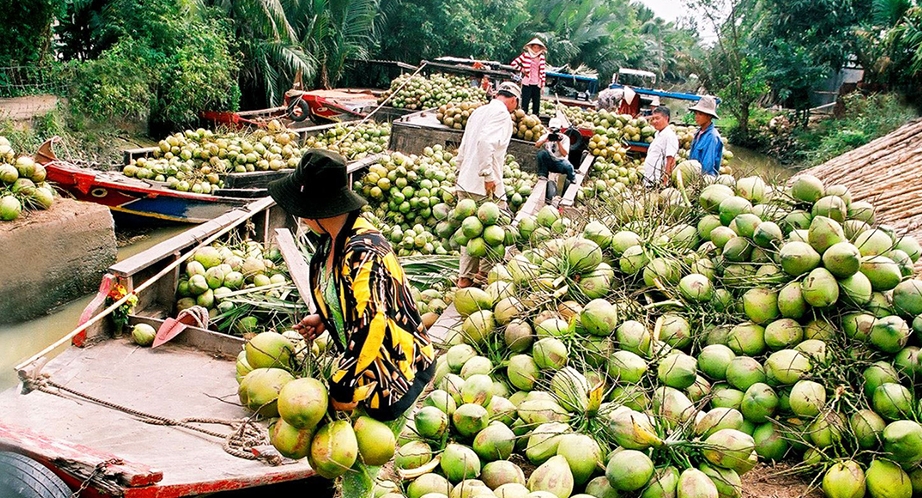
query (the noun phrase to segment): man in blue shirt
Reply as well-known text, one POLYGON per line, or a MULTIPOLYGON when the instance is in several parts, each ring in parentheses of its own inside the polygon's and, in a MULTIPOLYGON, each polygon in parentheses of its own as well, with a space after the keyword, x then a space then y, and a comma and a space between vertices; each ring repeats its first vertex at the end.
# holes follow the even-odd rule
POLYGON ((703 96, 696 105, 688 109, 694 112, 695 121, 699 128, 692 142, 689 158, 697 161, 701 164, 703 174, 715 176, 719 174, 723 145, 720 135, 712 121, 719 118, 716 112, 717 103, 715 98, 711 96, 703 96))

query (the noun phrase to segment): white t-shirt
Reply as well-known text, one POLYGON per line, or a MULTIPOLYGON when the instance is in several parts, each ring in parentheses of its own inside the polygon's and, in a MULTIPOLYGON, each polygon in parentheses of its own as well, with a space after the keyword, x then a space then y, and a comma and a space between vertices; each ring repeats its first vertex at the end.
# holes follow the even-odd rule
POLYGON ((486 195, 484 180, 491 180, 495 182, 494 196, 499 199, 504 199, 503 168, 507 149, 511 139, 513 126, 511 115, 503 102, 497 98, 488 104, 480 107, 471 113, 459 147, 457 160, 458 168, 457 186, 463 191, 480 195, 486 195))
POLYGON ((666 160, 669 156, 675 158, 679 149, 679 144, 677 136, 671 126, 668 126, 662 130, 655 133, 653 142, 649 146, 644 164, 644 184, 647 186, 661 186, 665 169, 666 160))
MULTIPOLYGON (((543 146, 555 159, 566 159, 569 153, 570 141, 569 137, 564 132, 557 132, 560 137, 559 142, 546 141, 543 146), (559 150, 558 143, 562 144, 563 148, 566 153, 562 155, 559 150)), ((540 137, 538 141, 545 140, 551 133, 546 133, 540 137)))

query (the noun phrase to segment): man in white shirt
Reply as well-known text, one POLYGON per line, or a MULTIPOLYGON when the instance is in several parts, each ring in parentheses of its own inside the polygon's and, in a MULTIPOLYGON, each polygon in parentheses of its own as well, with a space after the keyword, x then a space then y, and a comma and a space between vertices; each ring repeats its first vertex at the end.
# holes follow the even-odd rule
POLYGON ((679 147, 678 137, 669 125, 671 113, 667 107, 660 106, 655 108, 649 120, 652 127, 657 130, 653 141, 649 146, 644 164, 643 180, 644 186, 651 188, 667 185, 675 164, 675 160, 679 147))
MULTIPOLYGON (((574 167, 568 160, 570 145, 570 138, 562 132, 562 122, 557 118, 552 118, 548 124, 549 131, 540 137, 536 143, 536 147, 540 149, 537 155, 537 172, 539 179, 547 180, 549 172, 564 174, 566 178, 561 194, 565 193, 568 187, 575 179, 574 167)), ((545 204, 551 204, 556 194, 556 183, 548 182, 545 197, 545 204)))
MULTIPOLYGON (((457 199, 472 198, 478 202, 490 197, 494 198, 504 208, 505 191, 503 181, 503 169, 507 149, 512 136, 513 124, 510 113, 517 108, 521 95, 520 87, 514 83, 507 82, 500 85, 494 98, 490 103, 474 110, 469 117, 458 151, 457 199)), ((485 274, 488 268, 481 268, 480 259, 471 257, 467 254, 466 249, 462 247, 460 261, 458 287, 468 287, 474 284, 474 279, 480 273, 485 274)))

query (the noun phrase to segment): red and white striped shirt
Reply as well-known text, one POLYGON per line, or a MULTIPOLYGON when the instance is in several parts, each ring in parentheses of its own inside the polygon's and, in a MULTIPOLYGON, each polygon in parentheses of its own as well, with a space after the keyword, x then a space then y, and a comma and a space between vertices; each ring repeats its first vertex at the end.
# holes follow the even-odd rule
POLYGON ((523 75, 523 85, 536 85, 543 88, 545 84, 546 76, 546 60, 543 52, 533 55, 527 50, 512 61, 511 65, 521 71, 523 75))

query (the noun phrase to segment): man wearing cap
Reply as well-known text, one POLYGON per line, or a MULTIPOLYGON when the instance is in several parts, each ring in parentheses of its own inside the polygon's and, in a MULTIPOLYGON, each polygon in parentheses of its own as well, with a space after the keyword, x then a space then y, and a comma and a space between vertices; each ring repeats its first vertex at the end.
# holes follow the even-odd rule
POLYGON ((643 179, 644 186, 651 188, 665 186, 675 165, 675 158, 679 148, 679 143, 676 134, 669 126, 671 112, 667 107, 659 106, 654 109, 649 119, 650 124, 656 131, 653 142, 649 146, 644 162, 643 179))
POLYGON ((547 50, 540 38, 535 37, 524 46, 522 54, 511 62, 512 66, 520 71, 522 75, 522 109, 528 112, 529 103, 532 103, 532 114, 540 115, 540 102, 541 92, 546 82, 546 61, 545 54, 547 50))
POLYGON ((717 103, 715 98, 711 96, 702 96, 696 105, 688 109, 694 112, 694 119, 699 128, 692 141, 689 159, 696 160, 701 164, 703 173, 712 176, 718 176, 722 157, 723 143, 719 133, 712 121, 719 118, 716 112, 717 103))
MULTIPOLYGON (((499 87, 496 95, 490 103, 474 110, 469 117, 458 151, 457 199, 471 198, 478 202, 488 198, 495 198, 504 204, 505 194, 503 179, 503 170, 506 152, 512 136, 513 124, 510 113, 517 108, 521 95, 518 85, 510 82, 504 82, 499 87)), ((464 288, 472 285, 479 272, 484 276, 489 268, 481 268, 480 259, 471 257, 467 254, 466 249, 461 248, 458 286, 464 288)))
MULTIPOLYGON (((565 193, 570 184, 575 181, 575 174, 573 165, 568 160, 570 141, 569 137, 563 133, 561 120, 555 117, 548 122, 548 131, 537 140, 535 146, 540 149, 536 156, 538 179, 547 180, 549 172, 564 174, 566 178, 561 194, 565 193)), ((555 182, 547 182, 545 204, 551 204, 557 192, 555 182)))
MULTIPOLYGON (((404 272, 392 248, 383 235, 360 214, 366 201, 350 190, 348 183, 345 158, 332 152, 312 148, 306 152, 293 173, 269 184, 268 191, 275 201, 291 215, 297 217, 321 239, 310 262, 309 277, 312 295, 301 297, 312 300, 318 312, 300 320, 293 328, 309 341, 328 330, 339 358, 329 381, 330 404, 335 410, 356 411, 386 423, 396 436, 403 430, 409 411, 433 376, 435 352, 410 291, 404 272)), ((343 496, 371 497, 377 468, 358 462, 343 479, 343 496)))

